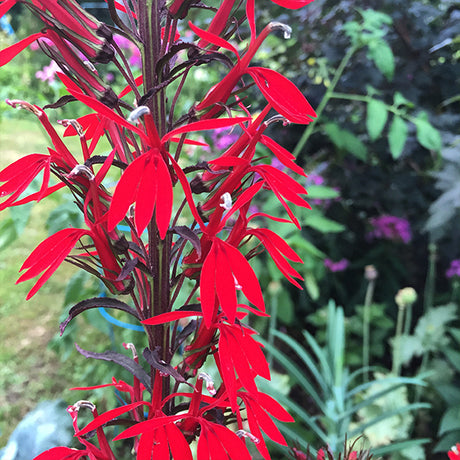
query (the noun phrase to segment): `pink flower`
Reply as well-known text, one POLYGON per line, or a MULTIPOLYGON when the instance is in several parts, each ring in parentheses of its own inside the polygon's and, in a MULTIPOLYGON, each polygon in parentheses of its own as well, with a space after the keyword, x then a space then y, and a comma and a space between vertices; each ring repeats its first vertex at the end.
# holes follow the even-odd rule
POLYGON ((55 81, 56 73, 56 72, 60 70, 59 66, 57 65, 55 61, 51 61, 51 63, 47 66, 46 66, 41 70, 36 72, 35 76, 44 82, 48 82, 51 83, 55 81))

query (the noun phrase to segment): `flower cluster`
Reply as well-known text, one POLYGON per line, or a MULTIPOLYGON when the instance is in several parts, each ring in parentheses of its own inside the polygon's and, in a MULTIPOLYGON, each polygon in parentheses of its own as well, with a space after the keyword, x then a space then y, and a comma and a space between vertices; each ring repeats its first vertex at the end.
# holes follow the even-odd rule
POLYGON ((327 269, 332 272, 338 272, 343 271, 347 269, 349 265, 349 261, 348 260, 344 258, 336 262, 328 258, 324 259, 324 264, 327 269))
MULTIPOLYGON (((60 120, 66 129, 61 137, 43 108, 21 99, 8 100, 10 106, 29 110, 43 126, 50 139, 49 152, 26 155, 0 172, 0 210, 41 200, 63 188, 69 189, 84 216, 85 228, 64 228, 40 243, 23 264, 18 282, 37 278, 27 298, 34 296, 65 259, 101 280, 107 288, 107 296, 85 300, 72 307, 61 331, 78 315, 90 309, 102 307, 124 311, 144 326, 146 348, 139 354, 133 345, 125 345, 132 356, 112 351, 101 354, 79 349, 84 356, 116 362, 133 374, 130 384, 117 379, 97 387, 111 387, 126 395, 127 403, 99 415, 95 406, 85 400, 68 407, 81 448, 56 447, 36 457, 40 460, 67 458, 115 459, 112 441, 132 438, 136 459, 192 459, 191 442, 197 442, 197 460, 251 459, 246 442, 252 442, 265 460, 270 458, 264 435, 279 444, 287 444, 273 420, 294 421, 277 401, 257 389, 256 377, 270 379, 270 370, 255 331, 247 324, 248 315, 267 316, 260 284, 249 262, 263 247, 288 281, 301 288, 302 278, 293 264, 303 262, 291 247, 277 234, 259 223, 273 220, 300 227, 293 207, 309 208, 304 187, 293 178, 305 175, 292 154, 264 133, 269 123, 309 123, 316 114, 299 89, 283 75, 265 67, 251 66, 251 61, 267 36, 277 29, 289 34, 291 28, 277 22, 269 23, 261 32, 256 31, 255 0, 222 2, 219 8, 188 0, 164 2, 137 0, 129 3, 107 0, 114 26, 108 27, 86 12, 75 0, 0 0, 0 18, 17 3, 23 3, 44 24, 41 30, 0 52, 0 65, 6 64, 35 40, 59 68, 58 76, 69 94, 48 107, 61 107, 74 100, 87 107, 89 114, 77 119, 60 120), (185 113, 177 114, 181 93, 196 66, 222 62, 223 77, 185 113), (196 41, 182 41, 176 30, 185 27, 192 8, 215 11, 207 30, 188 22, 196 41), (118 95, 100 77, 97 68, 112 61, 127 85, 118 95), (285 210, 283 217, 269 215, 251 205, 256 196, 272 192, 285 210), (192 165, 184 147, 206 146, 195 138, 207 131, 215 142, 206 159, 192 165), (244 92, 259 91, 266 102, 256 116, 250 113, 244 92), (250 44, 238 50, 239 28, 247 20, 250 44), (78 412, 89 408, 94 419, 84 427, 78 427, 78 412), (134 74, 129 62, 135 48, 141 59, 138 76, 134 74), (199 370, 207 360, 215 363, 216 375, 211 377, 199 370), (99 141, 105 137, 111 147, 105 156, 96 154, 99 141), (42 172, 40 191, 28 193, 28 185, 42 172), (79 138, 79 151, 69 149, 65 141, 69 135, 79 138), (121 176, 112 194, 109 190, 107 176, 121 176), (272 154, 283 169, 263 160, 272 154), (112 440, 109 425, 122 428, 112 440), (129 234, 119 232, 119 224, 129 227, 129 234), (187 286, 193 286, 185 296, 178 296, 187 286), (224 140, 221 130, 231 131, 224 140)), ((300 8, 313 0, 272 0, 285 8, 300 8)))
POLYGON ((450 265, 446 272, 446 277, 449 278, 460 277, 460 259, 454 259, 456 260, 452 260, 450 265))
POLYGON ((368 239, 384 239, 396 241, 401 241, 406 244, 410 242, 412 237, 410 223, 405 219, 389 215, 382 215, 382 216, 371 218, 370 222, 373 227, 372 231, 368 233, 368 239))

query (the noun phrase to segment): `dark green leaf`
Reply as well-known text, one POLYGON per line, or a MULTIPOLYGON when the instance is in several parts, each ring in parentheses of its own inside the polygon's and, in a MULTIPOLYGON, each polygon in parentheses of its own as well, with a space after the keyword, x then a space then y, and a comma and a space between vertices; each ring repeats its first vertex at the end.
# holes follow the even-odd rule
POLYGON ((438 435, 442 435, 450 431, 456 430, 460 430, 460 405, 459 405, 448 408, 444 414, 441 420, 439 427, 438 435))

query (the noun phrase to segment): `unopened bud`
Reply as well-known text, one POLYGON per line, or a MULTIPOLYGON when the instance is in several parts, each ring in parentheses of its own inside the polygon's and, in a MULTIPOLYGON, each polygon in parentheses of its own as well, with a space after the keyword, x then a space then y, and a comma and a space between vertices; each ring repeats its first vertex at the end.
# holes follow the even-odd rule
POLYGON ((268 291, 270 295, 275 296, 282 290, 282 286, 280 282, 278 281, 271 281, 268 286, 268 291))
POLYGON ((411 287, 407 287, 398 291, 398 292, 395 297, 395 301, 399 308, 403 309, 415 303, 418 297, 416 291, 411 287))
POLYGON ((366 266, 365 267, 365 271, 364 275, 365 279, 369 281, 373 281, 377 279, 378 277, 378 272, 374 265, 368 265, 366 266))

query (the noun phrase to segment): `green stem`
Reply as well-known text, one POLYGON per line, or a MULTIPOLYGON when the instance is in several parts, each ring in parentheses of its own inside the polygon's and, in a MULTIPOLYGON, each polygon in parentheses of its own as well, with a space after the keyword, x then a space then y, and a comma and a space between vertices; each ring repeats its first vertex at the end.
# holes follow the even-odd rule
POLYGON ((352 56, 356 52, 357 48, 351 47, 347 52, 340 63, 334 74, 334 76, 321 101, 316 110, 317 117, 310 123, 304 132, 302 136, 298 142, 293 152, 294 156, 297 157, 304 147, 313 132, 317 122, 326 106, 333 93, 333 92, 341 77, 352 56))
POLYGON ((366 291, 363 314, 363 367, 366 368, 363 377, 365 383, 369 380, 369 373, 368 369, 370 362, 370 307, 372 303, 375 285, 375 280, 370 280, 366 291))
MULTIPOLYGON (((270 318, 268 336, 268 342, 270 346, 274 346, 274 334, 273 332, 276 328, 277 319, 278 301, 278 295, 276 294, 272 296, 270 318)), ((272 366, 273 357, 271 352, 267 352, 267 361, 270 367, 272 366)))
MULTIPOLYGON (((367 95, 351 94, 336 92, 332 92, 329 99, 338 99, 362 102, 367 104, 375 99, 371 96, 367 95)), ((404 118, 408 121, 415 124, 417 120, 416 117, 409 115, 404 111, 393 105, 385 104, 385 109, 390 112, 397 116, 404 118)))
POLYGON ((412 303, 408 305, 407 305, 405 313, 404 326, 404 335, 409 335, 412 321, 412 315, 413 305, 412 303))
POLYGON ((427 278, 426 279, 424 295, 424 313, 426 313, 433 307, 434 299, 435 285, 436 271, 436 267, 437 247, 435 243, 430 243, 428 247, 429 254, 427 278))
POLYGON ((397 319, 396 332, 394 340, 393 361, 392 373, 396 376, 400 375, 401 361, 400 357, 401 355, 400 351, 401 347, 401 338, 403 329, 404 315, 404 308, 398 307, 398 315, 397 319))

